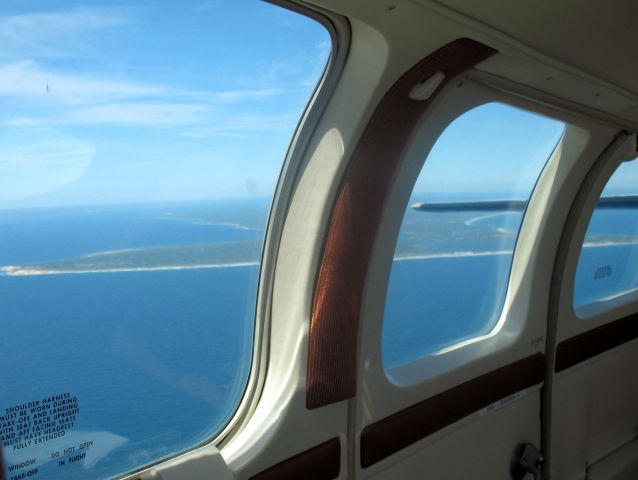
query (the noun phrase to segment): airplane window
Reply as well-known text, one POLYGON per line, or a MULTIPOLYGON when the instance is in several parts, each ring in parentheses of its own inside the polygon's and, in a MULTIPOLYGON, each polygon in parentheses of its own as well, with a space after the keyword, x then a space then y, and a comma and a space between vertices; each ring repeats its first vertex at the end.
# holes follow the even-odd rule
POLYGON ((104 479, 132 471, 214 439, 235 413, 245 390, 252 363, 255 308, 262 247, 272 196, 293 131, 326 65, 332 46, 328 31, 316 21, 265 2, 251 0, 139 1, 88 2, 39 0, 31 2, 4 2, 0 8, 0 255, 0 432, 9 478, 64 479, 104 479))
POLYGON ((638 161, 622 162, 605 187, 590 220, 583 245, 580 254, 576 272, 573 303, 577 314, 582 317, 589 316, 580 308, 587 305, 596 304, 603 305, 624 295, 635 291, 638 286, 638 272, 635 267, 638 262, 638 190, 638 161))
POLYGON ((536 181, 564 131, 564 123, 499 103, 489 103, 466 112, 447 127, 430 152, 415 184, 400 230, 388 287, 382 337, 382 360, 386 370, 405 364, 431 354, 438 354, 489 333, 494 329, 500 316, 507 288, 513 252, 527 204, 536 181))

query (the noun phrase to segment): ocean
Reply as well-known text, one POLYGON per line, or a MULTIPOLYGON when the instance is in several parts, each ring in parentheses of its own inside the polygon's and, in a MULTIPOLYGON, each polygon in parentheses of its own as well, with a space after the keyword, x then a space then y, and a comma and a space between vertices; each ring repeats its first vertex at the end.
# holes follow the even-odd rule
MULTIPOLYGON (((55 428, 34 431, 34 413, 28 408, 31 426, 20 442, 4 447, 8 468, 35 460, 10 475, 39 470, 33 478, 54 479, 108 478, 189 448, 213 436, 232 415, 242 395, 250 371, 258 266, 248 266, 196 269, 13 276, 0 275, 0 311, 2 326, 0 385, 0 432, 8 408, 68 394, 77 413, 60 419, 70 425, 62 436, 34 444, 38 440, 55 434, 55 428), (69 459, 84 455, 81 459, 69 463, 69 459)), ((261 246, 264 228, 254 224, 236 225, 201 218, 197 208, 178 210, 180 217, 171 215, 176 209, 144 208, 39 210, 20 215, 0 215, 0 265, 26 264, 85 255, 105 250, 134 249, 157 246, 253 240, 257 250, 261 246)), ((46 412, 53 413, 55 402, 48 402, 46 412)), ((5 428, 4 444, 13 441, 5 428)), ((20 433, 16 423, 12 433, 20 433)))
MULTIPOLYGON (((4 439, 9 478, 30 471, 33 479, 107 479, 188 449, 213 437, 233 414, 241 398, 250 372, 259 266, 252 260, 205 268, 158 268, 142 255, 148 249, 186 247, 194 245, 249 243, 257 255, 263 242, 267 203, 209 204, 35 209, 0 213, 0 266, 29 267, 22 275, 0 274, 0 313, 2 321, 0 385, 0 434, 4 439), (41 266, 60 260, 88 258, 109 251, 108 261, 142 262, 122 264, 130 271, 106 271, 103 264, 82 273, 31 274, 41 266), (117 252, 141 253, 121 260, 117 252)), ((429 213, 408 210, 393 265, 386 305, 382 353, 385 368, 392 368, 490 330, 502 309, 521 212, 488 213, 476 211, 429 213)), ((635 210, 597 211, 577 275, 576 307, 636 286, 636 276, 622 267, 634 260, 635 210)))

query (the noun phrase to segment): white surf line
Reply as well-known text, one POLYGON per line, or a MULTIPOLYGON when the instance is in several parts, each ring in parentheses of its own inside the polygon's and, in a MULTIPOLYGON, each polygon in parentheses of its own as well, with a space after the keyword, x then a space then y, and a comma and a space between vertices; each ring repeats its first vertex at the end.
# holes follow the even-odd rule
POLYGON ((508 255, 512 255, 514 251, 508 250, 500 250, 498 251, 485 251, 481 252, 471 251, 451 252, 447 252, 432 254, 397 256, 394 257, 393 261, 420 260, 428 259, 451 258, 476 257, 487 256, 508 255))
POLYGON ((167 219, 171 221, 177 221, 188 222, 194 225, 207 226, 225 226, 233 228, 240 230, 251 231, 262 231, 264 228, 252 227, 243 224, 231 222, 222 222, 210 221, 205 219, 197 218, 193 218, 173 216, 169 214, 163 214, 165 215, 159 219, 167 219))
MULTIPOLYGON (((24 276, 47 275, 70 274, 101 273, 135 272, 146 271, 160 271, 181 270, 227 268, 251 266, 258 266, 261 262, 254 261, 252 262, 241 262, 222 264, 210 264, 175 266, 165 266, 124 268, 102 269, 80 270, 64 270, 40 269, 36 267, 4 266, 0 268, 0 272, 8 276, 24 276)), ((467 251, 445 252, 429 254, 395 256, 392 261, 426 260, 433 259, 475 257, 506 255, 512 255, 514 251, 508 250, 498 250, 496 251, 467 251)), ((582 246, 585 248, 599 248, 613 246, 623 246, 638 245, 638 240, 634 241, 618 242, 611 241, 597 242, 587 242, 582 246)), ((84 257, 90 257, 94 254, 89 254, 84 257)))
POLYGON ((199 223, 204 225, 215 226, 226 226, 241 230, 250 231, 258 231, 263 230, 255 227, 251 227, 242 224, 229 222, 215 222, 209 223, 205 221, 200 221, 199 223))
POLYGON ((638 239, 633 241, 611 241, 589 242, 585 242, 583 245, 584 248, 597 248, 613 246, 625 246, 638 245, 638 239))
POLYGON ((498 217, 503 215, 512 214, 518 214, 521 212, 503 211, 502 212, 487 214, 488 215, 483 215, 466 220, 464 223, 465 226, 470 226, 479 221, 481 221, 487 219, 498 217))
MULTIPOLYGON (((467 251, 445 252, 429 254, 409 255, 399 255, 394 257, 392 261, 421 260, 426 259, 449 258, 476 257, 498 255, 512 255, 514 251, 508 250, 499 250, 495 251, 467 251)), ((584 248, 600 248, 614 246, 625 246, 638 245, 638 240, 634 241, 618 242, 611 241, 597 242, 588 242, 583 245, 584 248)))
POLYGON ((116 254, 127 253, 139 251, 144 250, 143 248, 123 248, 125 249, 120 249, 108 250, 90 253, 82 255, 80 258, 91 258, 100 256, 104 255, 106 256, 116 254))
POLYGON ((198 269, 236 268, 238 267, 255 266, 260 265, 260 262, 236 262, 238 263, 218 264, 208 264, 180 266, 164 266, 148 267, 126 268, 101 269, 81 270, 52 270, 24 267, 8 266, 0 267, 0 269, 6 276, 25 276, 48 275, 75 274, 104 273, 136 272, 149 271, 191 270, 198 269))

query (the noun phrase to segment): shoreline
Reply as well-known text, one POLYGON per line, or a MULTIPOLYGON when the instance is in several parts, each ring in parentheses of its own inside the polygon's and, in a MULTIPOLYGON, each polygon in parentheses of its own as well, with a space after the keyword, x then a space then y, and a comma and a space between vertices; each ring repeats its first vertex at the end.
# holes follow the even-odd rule
MULTIPOLYGON (((27 276, 81 274, 100 273, 113 273, 155 271, 188 270, 203 269, 234 268, 253 266, 259 266, 261 262, 257 261, 242 262, 190 265, 163 265, 143 267, 102 268, 73 270, 69 269, 51 269, 27 266, 9 265, 0 267, 0 276, 27 276)), ((493 251, 461 251, 398 255, 393 258, 393 262, 416 260, 442 259, 508 255, 514 254, 513 250, 497 250, 493 251)), ((610 241, 586 242, 582 248, 597 248, 638 245, 638 240, 616 242, 610 241)), ((87 255, 87 257, 94 256, 100 253, 87 255)))
POLYGON ((427 254, 407 255, 394 257, 392 261, 423 260, 445 258, 455 258, 476 257, 485 256, 508 255, 514 254, 512 250, 499 250, 497 251, 468 251, 446 252, 427 254))
POLYGON ((186 265, 182 266, 173 266, 135 267, 129 267, 106 269, 76 270, 63 270, 45 269, 14 266, 6 266, 0 267, 1 275, 12 276, 27 276, 50 275, 75 274, 104 273, 114 273, 131 272, 154 271, 186 270, 203 269, 234 268, 241 267, 256 266, 260 265, 260 262, 236 262, 238 263, 218 264, 186 265))
POLYGON ((638 240, 634 241, 605 241, 585 242, 583 245, 584 248, 595 248, 615 246, 623 246, 638 245, 638 240))

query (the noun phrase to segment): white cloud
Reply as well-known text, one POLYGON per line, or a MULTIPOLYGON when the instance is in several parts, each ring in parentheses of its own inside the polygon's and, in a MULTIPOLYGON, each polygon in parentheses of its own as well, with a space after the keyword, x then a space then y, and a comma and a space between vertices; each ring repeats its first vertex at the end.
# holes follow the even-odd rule
POLYGON ((297 114, 243 114, 229 113, 217 115, 213 118, 208 117, 201 127, 196 128, 182 132, 182 136, 195 138, 218 137, 236 137, 241 138, 259 134, 269 134, 285 132, 290 132, 298 120, 297 114))
POLYGON ((199 105, 180 103, 116 103, 76 109, 58 119, 59 123, 68 124, 122 124, 165 125, 178 125, 199 122, 203 114, 209 109, 199 105))
POLYGON ((160 85, 150 85, 138 82, 124 81, 85 75, 59 73, 42 68, 35 62, 27 60, 0 66, 0 96, 30 98, 72 104, 96 104, 123 99, 136 99, 152 97, 164 97, 193 99, 202 103, 225 104, 261 100, 284 94, 286 90, 276 87, 256 89, 234 89, 214 91, 183 91, 160 85))
MULTIPOLYGON (((103 28, 116 26, 127 22, 127 18, 123 14, 123 10, 116 11, 112 9, 96 8, 79 8, 64 12, 31 13, 11 16, 0 18, 0 44, 4 45, 0 55, 5 57, 19 54, 25 49, 31 51, 30 56, 36 55, 40 57, 59 56, 67 56, 71 53, 68 49, 72 42, 64 42, 66 49, 57 46, 57 41, 69 37, 74 37, 79 34, 103 28)), ((82 47, 81 43, 76 46, 82 47)))
POLYGON ((192 11, 198 12, 223 9, 225 7, 230 3, 228 0, 208 0, 203 2, 192 7, 192 11))
POLYGON ((118 25, 126 22, 124 16, 116 13, 112 10, 93 8, 79 8, 74 10, 62 12, 31 13, 5 17, 0 20, 0 36, 11 39, 22 38, 27 34, 42 36, 54 33, 65 33, 71 31, 83 31, 118 25))
POLYGON ((2 121, 1 126, 18 127, 41 126, 47 123, 45 120, 36 118, 22 117, 16 117, 8 120, 2 121))
POLYGON ((32 61, 22 61, 0 66, 0 96, 33 98, 34 99, 45 98, 50 101, 74 104, 92 102, 105 102, 117 99, 156 95, 161 93, 165 90, 161 87, 132 82, 100 79, 96 77, 55 73, 42 69, 32 61))
MULTIPOLYGON (((183 91, 169 87, 83 75, 58 73, 45 70, 33 61, 23 61, 0 66, 0 97, 15 99, 20 107, 20 116, 12 116, 8 108, 4 113, 5 119, 0 123, 4 125, 20 126, 76 124, 165 125, 180 125, 198 123, 217 106, 265 100, 286 93, 282 88, 236 89, 213 91, 183 91)), ((212 119, 216 130, 237 132, 239 125, 244 124, 251 129, 260 129, 279 121, 276 117, 263 117, 238 116, 233 112, 229 112, 229 117, 236 119, 227 124, 227 118, 212 119)))
POLYGON ((212 101, 218 103, 224 103, 259 100, 283 94, 285 91, 280 88, 264 88, 262 89, 242 89, 213 92, 209 94, 203 94, 209 96, 212 101))
POLYGON ((127 125, 150 126, 173 126, 197 123, 201 121, 204 114, 209 110, 205 106, 182 103, 160 103, 114 103, 75 108, 51 117, 15 117, 1 123, 6 126, 25 127, 48 125, 52 126, 69 125, 127 125))

